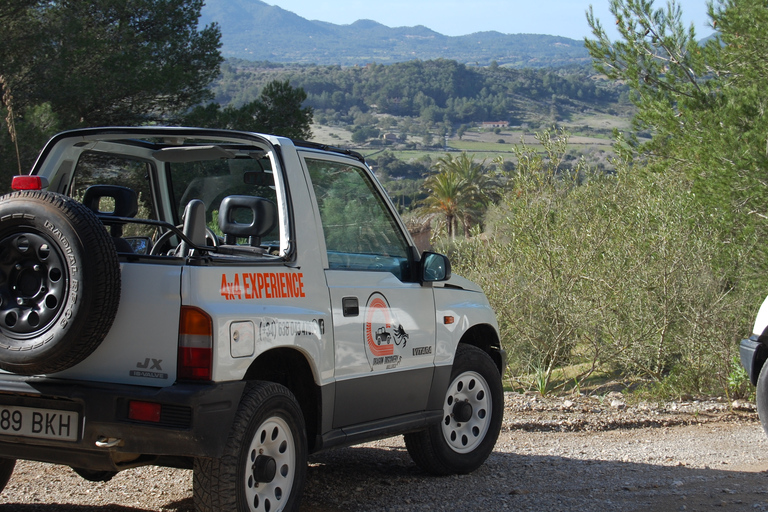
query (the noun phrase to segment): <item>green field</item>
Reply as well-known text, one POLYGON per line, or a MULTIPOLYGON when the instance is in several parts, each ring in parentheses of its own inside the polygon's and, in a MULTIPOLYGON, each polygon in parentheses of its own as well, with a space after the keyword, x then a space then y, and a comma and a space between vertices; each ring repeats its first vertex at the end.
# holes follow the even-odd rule
POLYGON ((519 143, 519 140, 514 142, 505 138, 505 143, 475 141, 459 140, 449 140, 449 147, 463 151, 479 153, 490 153, 499 154, 512 153, 515 144, 519 143))
MULTIPOLYGON (((420 159, 426 156, 434 161, 448 153, 463 151, 473 154, 477 161, 485 160, 489 162, 499 156, 508 161, 514 159, 514 147, 524 142, 527 146, 537 151, 542 147, 532 130, 510 129, 496 133, 475 128, 465 132, 460 140, 456 135, 448 139, 448 151, 441 147, 410 149, 405 149, 403 145, 372 146, 367 144, 361 146, 351 142, 351 132, 344 127, 334 126, 312 125, 313 140, 320 143, 352 149, 361 153, 367 158, 373 158, 384 151, 392 152, 397 158, 406 162, 420 159), (499 143, 498 139, 503 139, 505 143, 499 143)), ((601 133, 594 133, 589 130, 579 133, 578 128, 588 127, 595 128, 622 127, 622 119, 611 116, 602 116, 590 122, 589 115, 569 123, 574 128, 569 138, 568 149, 584 155, 594 148, 611 152, 612 141, 609 135, 601 133)), ((418 144, 420 137, 409 137, 409 142, 418 144)))

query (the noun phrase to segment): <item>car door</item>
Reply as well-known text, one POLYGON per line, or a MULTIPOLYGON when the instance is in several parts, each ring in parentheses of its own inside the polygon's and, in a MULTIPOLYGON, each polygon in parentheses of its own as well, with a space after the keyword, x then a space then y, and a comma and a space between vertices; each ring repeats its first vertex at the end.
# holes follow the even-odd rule
POLYGON ((335 401, 333 427, 338 428, 425 410, 434 371, 435 309, 432 287, 421 284, 414 276, 414 252, 389 202, 383 195, 367 169, 346 159, 307 153, 304 159, 311 180, 322 229, 327 259, 325 272, 332 308, 335 357, 335 401))

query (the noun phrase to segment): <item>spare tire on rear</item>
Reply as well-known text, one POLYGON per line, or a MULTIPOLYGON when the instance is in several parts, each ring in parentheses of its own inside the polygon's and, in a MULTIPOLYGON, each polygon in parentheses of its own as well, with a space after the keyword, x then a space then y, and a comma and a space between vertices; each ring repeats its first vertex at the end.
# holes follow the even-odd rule
POLYGON ((74 366, 93 352, 108 333, 117 311, 120 295, 120 268, 115 247, 108 232, 92 211, 73 199, 59 194, 37 191, 20 191, 0 197, 0 368, 15 373, 28 375, 58 372, 74 366))

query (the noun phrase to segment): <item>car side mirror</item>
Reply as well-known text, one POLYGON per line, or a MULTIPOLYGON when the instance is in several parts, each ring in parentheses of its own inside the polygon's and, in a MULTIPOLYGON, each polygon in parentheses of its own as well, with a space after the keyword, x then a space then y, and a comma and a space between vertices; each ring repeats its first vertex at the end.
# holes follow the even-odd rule
POLYGON ((422 255, 420 264, 421 266, 421 276, 422 282, 436 282, 449 280, 451 276, 451 267, 449 259, 444 255, 438 253, 426 252, 422 255))

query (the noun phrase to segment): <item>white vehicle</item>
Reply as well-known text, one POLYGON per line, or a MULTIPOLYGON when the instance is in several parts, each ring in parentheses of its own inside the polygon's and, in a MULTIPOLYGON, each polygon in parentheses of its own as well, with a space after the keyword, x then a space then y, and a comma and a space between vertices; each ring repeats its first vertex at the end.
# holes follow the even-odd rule
POLYGON ((433 253, 419 254, 385 193, 357 153, 268 135, 205 129, 148 127, 84 129, 57 134, 43 149, 29 176, 15 177, 13 193, 0 197, 0 491, 10 478, 16 458, 68 465, 86 479, 103 482, 124 468, 153 465, 193 469, 195 507, 201 511, 295 511, 300 501, 309 453, 403 433, 415 464, 437 475, 472 472, 486 460, 496 442, 503 415, 502 375, 506 356, 501 347, 495 316, 479 286, 451 274, 447 257, 433 253))
POLYGON ((754 325, 752 334, 749 338, 740 340, 740 357, 742 365, 746 370, 752 384, 756 386, 756 403, 759 416, 764 430, 768 435, 768 368, 765 363, 768 359, 768 298, 766 298, 759 310, 754 325))

